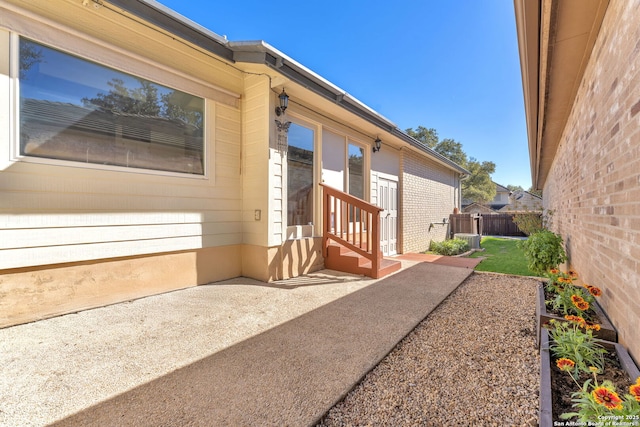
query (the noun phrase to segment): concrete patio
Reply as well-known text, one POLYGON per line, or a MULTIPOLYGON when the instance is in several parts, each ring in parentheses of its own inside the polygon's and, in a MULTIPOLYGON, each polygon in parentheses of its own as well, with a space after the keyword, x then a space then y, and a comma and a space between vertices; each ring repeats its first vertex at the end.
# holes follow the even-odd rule
POLYGON ((0 426, 82 425, 309 425, 314 423, 345 394, 409 332, 473 272, 474 259, 462 268, 460 259, 438 258, 439 264, 405 256, 402 271, 378 281, 326 270, 300 278, 270 284, 239 278, 0 330, 0 426))

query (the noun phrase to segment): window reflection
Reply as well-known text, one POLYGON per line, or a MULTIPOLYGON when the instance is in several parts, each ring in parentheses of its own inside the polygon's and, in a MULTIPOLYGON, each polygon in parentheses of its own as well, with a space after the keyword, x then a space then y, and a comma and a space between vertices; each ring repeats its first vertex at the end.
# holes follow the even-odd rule
POLYGON ((287 226, 300 225, 305 225, 313 223, 313 173, 314 151, 314 131, 310 129, 294 123, 292 123, 289 129, 288 138, 288 152, 287 162, 288 168, 288 209, 287 226))
POLYGON ((203 151, 204 99, 67 54, 21 37, 20 42, 20 154, 28 156, 195 174, 204 174, 203 151))
POLYGON ((364 149, 361 147, 353 144, 349 144, 348 149, 348 160, 349 194, 364 200, 364 181, 363 177, 364 167, 364 149))

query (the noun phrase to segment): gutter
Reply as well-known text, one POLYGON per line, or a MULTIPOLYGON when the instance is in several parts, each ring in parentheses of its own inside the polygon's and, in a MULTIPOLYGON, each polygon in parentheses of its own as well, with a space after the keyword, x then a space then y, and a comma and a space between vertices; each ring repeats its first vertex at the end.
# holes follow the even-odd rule
POLYGON ((389 132, 397 128, 396 124, 367 106, 343 90, 288 56, 262 40, 257 41, 234 41, 227 43, 234 52, 234 61, 239 62, 246 62, 266 65, 306 88, 322 96, 364 119, 389 132))
POLYGON ((388 132, 397 138, 417 149, 426 153, 440 163, 460 173, 462 178, 470 175, 468 171, 441 154, 426 146, 400 129, 397 125, 346 92, 267 43, 263 41, 232 41, 227 44, 234 50, 234 61, 239 62, 245 62, 266 65, 306 88, 322 96, 361 118, 388 132))
POLYGON ((233 62, 233 51, 227 46, 228 42, 225 38, 213 32, 154 0, 106 0, 111 4, 129 13, 153 24, 201 48, 227 60, 233 62))

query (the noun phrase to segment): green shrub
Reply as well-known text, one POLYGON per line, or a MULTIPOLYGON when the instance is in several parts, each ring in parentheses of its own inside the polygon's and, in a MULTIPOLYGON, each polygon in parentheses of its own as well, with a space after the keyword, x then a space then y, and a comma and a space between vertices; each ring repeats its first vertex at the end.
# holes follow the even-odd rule
POLYGON ((527 211, 514 214, 512 218, 513 221, 521 232, 528 236, 532 235, 536 232, 544 229, 542 216, 541 212, 527 211))
POLYGON ((590 373, 590 367, 596 367, 601 373, 604 367, 604 356, 608 351, 594 339, 592 330, 582 330, 578 324, 574 322, 567 322, 551 320, 550 325, 549 334, 553 340, 550 349, 554 356, 558 359, 568 359, 575 363, 572 369, 567 369, 567 372, 572 371, 572 377, 577 378, 582 373, 590 373))
POLYGON ((430 251, 440 255, 444 255, 448 256, 457 255, 465 252, 469 250, 469 244, 465 241, 461 239, 453 239, 440 242, 431 241, 430 247, 430 251))
POLYGON ((528 236, 532 235, 539 231, 547 229, 551 226, 553 211, 551 210, 547 210, 543 212, 537 211, 524 211, 516 213, 511 218, 521 232, 528 236))
POLYGON ((520 247, 524 252, 524 254, 528 261, 528 268, 533 272, 541 276, 553 268, 557 268, 559 265, 567 260, 566 254, 564 250, 562 237, 548 230, 542 230, 534 233, 525 240, 518 242, 520 247))

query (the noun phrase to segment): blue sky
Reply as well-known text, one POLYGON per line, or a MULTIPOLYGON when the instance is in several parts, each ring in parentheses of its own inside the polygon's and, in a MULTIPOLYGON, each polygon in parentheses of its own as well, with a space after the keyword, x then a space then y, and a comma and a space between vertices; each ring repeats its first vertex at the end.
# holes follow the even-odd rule
POLYGON ((271 2, 253 0, 218 2, 207 0, 159 0, 163 4, 231 41, 263 40, 347 92, 395 123, 403 130, 420 126, 437 129, 440 139, 451 138, 461 143, 468 156, 497 163, 493 180, 503 185, 519 185, 528 190, 531 184, 522 90, 513 5, 512 0, 413 0, 379 1, 331 0, 302 2, 286 0, 271 2))

